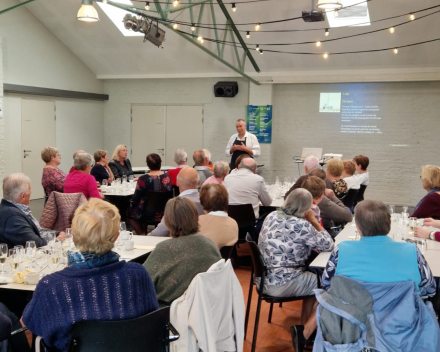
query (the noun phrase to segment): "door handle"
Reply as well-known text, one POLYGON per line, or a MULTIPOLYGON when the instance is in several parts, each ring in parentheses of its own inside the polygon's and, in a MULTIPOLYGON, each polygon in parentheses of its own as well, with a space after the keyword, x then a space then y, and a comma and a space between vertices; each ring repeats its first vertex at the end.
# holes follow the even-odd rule
POLYGON ((163 152, 164 148, 161 149, 156 149, 158 150, 162 150, 163 152))
POLYGON ((33 152, 30 150, 24 150, 24 153, 33 152))

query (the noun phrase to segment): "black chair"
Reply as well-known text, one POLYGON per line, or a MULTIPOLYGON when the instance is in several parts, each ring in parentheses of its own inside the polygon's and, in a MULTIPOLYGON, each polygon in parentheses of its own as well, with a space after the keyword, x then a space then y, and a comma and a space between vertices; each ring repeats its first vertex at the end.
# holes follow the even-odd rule
POLYGON ((245 238, 248 231, 255 240, 255 215, 252 204, 241 204, 239 205, 228 205, 228 216, 232 218, 237 222, 239 230, 239 234, 238 239, 243 242, 245 238))
POLYGON ((357 194, 355 200, 356 198, 355 204, 356 204, 364 200, 364 194, 367 187, 366 185, 361 185, 359 190, 357 194))
MULTIPOLYGON (((270 308, 268 320, 270 324, 273 310, 273 303, 279 303, 281 308, 283 302, 297 301, 313 297, 315 295, 286 297, 274 297, 263 293, 263 289, 267 272, 272 269, 279 268, 281 267, 267 267, 265 263, 256 242, 248 242, 251 252, 253 266, 252 264, 251 276, 245 322, 245 339, 248 325, 251 302, 254 282, 254 276, 260 279, 260 289, 257 288, 258 298, 252 345, 251 352, 255 351, 257 339, 258 329, 261 307, 261 301, 263 300, 270 303, 270 308)), ((286 268, 297 268, 297 266, 282 266, 286 268)))
POLYGON ((179 196, 180 192, 179 187, 174 185, 173 184, 172 189, 174 193, 174 197, 175 197, 179 196))
POLYGON ((357 189, 350 189, 346 195, 342 200, 342 201, 346 207, 350 208, 353 207, 354 203, 355 200, 359 190, 357 189))
POLYGON ((222 257, 226 262, 229 258, 230 259, 232 252, 235 246, 235 245, 231 246, 225 246, 221 247, 220 252, 220 253, 222 257))
POLYGON ((145 226, 152 225, 156 226, 159 224, 160 220, 155 219, 155 215, 158 213, 163 213, 168 200, 174 198, 174 191, 172 190, 164 192, 148 191, 148 197, 144 204, 144 222, 145 226))

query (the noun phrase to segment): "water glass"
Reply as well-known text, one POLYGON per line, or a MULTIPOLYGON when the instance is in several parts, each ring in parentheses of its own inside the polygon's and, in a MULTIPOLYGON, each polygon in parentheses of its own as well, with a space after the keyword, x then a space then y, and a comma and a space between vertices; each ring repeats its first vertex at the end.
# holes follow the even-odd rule
POLYGON ((103 179, 102 182, 102 186, 107 187, 108 183, 107 179, 103 179))
POLYGON ((278 176, 275 178, 275 184, 277 187, 280 186, 280 180, 278 176))
POLYGON ((402 209, 402 217, 406 220, 408 217, 409 216, 408 211, 408 206, 403 206, 402 209))
POLYGON ((134 179, 134 176, 133 175, 129 175, 128 178, 129 182, 132 183, 133 183, 134 179))
POLYGON ((124 175, 122 177, 122 184, 126 183, 127 181, 127 177, 128 176, 124 175))
POLYGON ((65 237, 66 243, 70 246, 72 242, 72 229, 70 228, 66 228, 65 232, 66 238, 65 237))
POLYGON ((387 207, 389 207, 389 210, 390 212, 392 218, 395 211, 395 205, 391 205, 391 204, 387 207))
POLYGON ((41 249, 40 249, 38 250, 37 250, 35 258, 35 263, 40 272, 41 271, 47 266, 48 257, 48 253, 45 250, 41 249))
POLYGON ((5 274, 4 265, 5 262, 8 255, 8 248, 7 244, 2 244, 4 243, 0 244, 0 263, 2 267, 1 274, 5 274))

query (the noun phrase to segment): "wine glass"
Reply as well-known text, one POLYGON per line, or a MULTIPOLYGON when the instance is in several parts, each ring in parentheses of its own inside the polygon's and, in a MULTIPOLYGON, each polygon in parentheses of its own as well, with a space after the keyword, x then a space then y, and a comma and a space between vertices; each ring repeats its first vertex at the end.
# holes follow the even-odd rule
POLYGON ((404 220, 408 219, 409 214, 408 213, 408 206, 403 206, 402 209, 402 216, 404 219, 404 220))
POLYGON ((54 246, 51 250, 50 255, 50 259, 49 264, 52 269, 52 273, 53 271, 54 273, 58 266, 62 256, 62 252, 61 248, 55 247, 54 246))
POLYGON ((68 244, 68 248, 71 244, 72 236, 72 229, 70 228, 66 228, 65 232, 66 238, 65 236, 66 243, 68 244))
POLYGON ((107 179, 103 179, 102 182, 102 186, 106 187, 108 184, 108 183, 107 179))
POLYGON ((42 249, 38 249, 35 256, 35 262, 40 271, 41 271, 47 266, 47 262, 48 256, 46 251, 42 249))
POLYGON ((35 241, 27 241, 25 247, 25 254, 26 258, 30 260, 30 267, 32 267, 36 252, 36 245, 35 241))
POLYGON ((392 220, 394 220, 394 214, 393 216, 395 209, 395 205, 391 205, 391 204, 387 207, 389 207, 389 209, 392 220))
POLYGON ((4 264, 8 255, 8 248, 7 244, 2 243, 1 245, 0 243, 0 263, 2 266, 1 274, 5 274, 6 273, 4 269, 4 264))
POLYGON ((19 265, 21 261, 21 256, 20 249, 17 249, 15 246, 14 248, 9 250, 9 263, 12 269, 12 270, 14 274, 19 265))
POLYGON ((134 180, 134 176, 133 175, 129 175, 128 178, 128 179, 131 184, 134 180))

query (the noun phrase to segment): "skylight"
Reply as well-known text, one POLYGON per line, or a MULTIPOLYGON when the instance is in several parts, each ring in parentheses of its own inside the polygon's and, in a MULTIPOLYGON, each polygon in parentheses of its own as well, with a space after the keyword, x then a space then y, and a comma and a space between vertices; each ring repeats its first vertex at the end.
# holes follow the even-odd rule
MULTIPOLYGON (((125 36, 144 36, 144 34, 130 30, 127 30, 124 26, 123 21, 124 15, 130 12, 128 12, 113 6, 100 2, 96 2, 106 14, 109 18, 121 32, 125 36)), ((126 5, 133 5, 131 1, 127 0, 112 0, 115 2, 120 3, 126 5)))
POLYGON ((362 0, 341 0, 343 7, 352 6, 350 7, 339 10, 337 18, 334 16, 334 12, 332 11, 327 12, 326 15, 330 27, 355 26, 367 26, 371 24, 369 14, 367 2, 362 2, 362 0), (359 5, 350 6, 355 4, 359 5))

